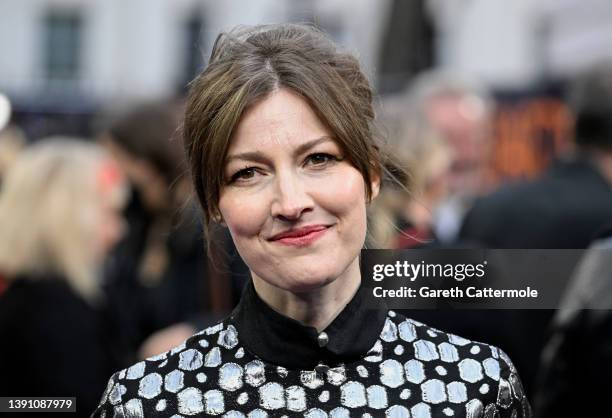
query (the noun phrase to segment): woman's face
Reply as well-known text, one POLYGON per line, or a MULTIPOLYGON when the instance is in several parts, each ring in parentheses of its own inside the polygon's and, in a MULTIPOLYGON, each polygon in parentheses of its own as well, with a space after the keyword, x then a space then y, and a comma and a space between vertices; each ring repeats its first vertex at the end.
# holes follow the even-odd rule
MULTIPOLYGON (((319 119, 304 99, 286 89, 282 89, 273 93, 248 110, 243 116, 234 133, 226 159, 223 185, 220 196, 219 207, 222 220, 228 227, 238 250, 254 276, 276 287, 293 292, 305 292, 328 284, 358 265, 358 255, 365 239, 366 229, 366 189, 362 174, 347 161, 341 148, 333 139, 333 134, 319 119)), ((372 186, 372 198, 378 193, 378 179, 372 186)))

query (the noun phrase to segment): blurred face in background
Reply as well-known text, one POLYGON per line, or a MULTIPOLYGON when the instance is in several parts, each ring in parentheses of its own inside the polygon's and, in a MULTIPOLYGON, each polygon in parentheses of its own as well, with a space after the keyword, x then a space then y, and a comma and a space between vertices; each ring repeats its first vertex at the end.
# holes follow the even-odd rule
POLYGON ((119 242, 126 232, 126 223, 121 212, 126 202, 128 187, 124 176, 117 165, 112 161, 109 160, 102 163, 99 168, 96 177, 97 187, 99 199, 94 218, 97 226, 96 235, 96 258, 98 262, 103 261, 115 245, 119 242))
POLYGON ((427 107, 427 113, 430 123, 438 133, 448 144, 452 153, 452 160, 450 169, 449 184, 452 193, 479 193, 489 155, 489 146, 490 122, 483 102, 477 96, 448 94, 431 98, 427 107))
MULTIPOLYGON (((275 287, 297 293, 317 289, 346 275, 359 274, 358 256, 366 237, 366 188, 362 174, 345 158, 343 151, 333 138, 333 133, 324 125, 304 99, 288 90, 282 89, 273 93, 246 111, 234 132, 227 155, 219 204, 220 216, 229 229, 238 251, 250 269, 255 282, 262 280, 275 287)), ((372 186, 372 199, 378 193, 377 179, 372 186)))

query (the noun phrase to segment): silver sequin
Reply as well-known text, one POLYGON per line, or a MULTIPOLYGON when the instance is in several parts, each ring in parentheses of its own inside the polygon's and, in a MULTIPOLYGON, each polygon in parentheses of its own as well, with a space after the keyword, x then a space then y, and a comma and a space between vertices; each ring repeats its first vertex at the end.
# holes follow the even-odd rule
POLYGON ((385 417, 388 418, 410 418, 410 413, 408 409, 406 407, 398 405, 394 405, 385 411, 385 417))
POLYGON ((404 367, 406 378, 408 381, 413 383, 418 384, 425 380, 425 374, 423 365, 420 361, 416 360, 410 360, 405 363, 404 367))
POLYGON ((503 408, 507 408, 511 405, 512 401, 512 397, 510 383, 506 380, 500 377, 499 383, 497 400, 497 404, 503 408))
POLYGON ((421 385, 422 396, 423 400, 429 403, 436 404, 446 401, 447 399, 444 383, 440 380, 436 379, 432 379, 425 382, 421 385))
POLYGON ((321 393, 318 398, 320 402, 325 403, 329 400, 330 396, 330 395, 329 391, 326 390, 322 392, 321 393))
POLYGON ((479 399, 472 399, 467 403, 465 407, 466 409, 466 418, 482 418, 484 409, 484 407, 482 403, 479 399))
POLYGON ((180 369, 190 371, 195 370, 201 367, 203 363, 202 357, 202 353, 194 349, 188 349, 188 350, 181 352, 179 356, 179 361, 178 366, 180 369))
POLYGON ((484 414, 484 418, 497 418, 499 417, 499 413, 496 406, 493 404, 489 404, 486 408, 484 414))
POLYGON ((390 359, 391 360, 386 360, 380 364, 380 381, 385 385, 392 388, 397 388, 405 382, 404 375, 404 370, 402 366, 398 361, 390 359))
POLYGON ((520 380, 516 374, 512 373, 511 374, 509 378, 510 384, 512 388, 513 393, 516 399, 520 401, 524 398, 524 393, 520 380))
POLYGON ((204 410, 202 395, 201 391, 197 388, 189 387, 178 393, 177 397, 178 399, 178 409, 179 413, 187 415, 194 415, 200 413, 204 410))
POLYGON ((155 407, 156 411, 161 412, 165 410, 167 406, 167 401, 164 399, 158 401, 155 407))
POLYGON ((364 360, 370 362, 378 362, 382 361, 382 344, 380 340, 377 340, 373 347, 368 351, 364 360))
POLYGON ((414 418, 431 418, 431 410, 430 406, 424 403, 419 403, 411 408, 412 416, 414 418))
POLYGON ((387 393, 385 388, 379 385, 373 385, 367 388, 367 402, 369 407, 375 409, 382 409, 387 407, 388 405, 387 393))
POLYGON ((483 377, 481 364, 477 361, 473 359, 463 359, 458 365, 461 378, 467 382, 474 383, 482 379, 483 377))
POLYGON ((446 416, 452 416, 454 415, 454 411, 450 408, 448 408, 448 407, 444 409, 443 412, 446 416))
POLYGON ((178 370, 174 370, 165 376, 164 386, 165 390, 170 392, 175 393, 182 389, 184 385, 183 381, 184 377, 184 373, 178 370))
POLYGON ((207 377, 206 374, 202 373, 198 373, 196 376, 197 381, 201 383, 205 383, 207 381, 207 377))
POLYGON ((313 408, 306 412, 304 415, 305 418, 328 418, 328 417, 327 413, 322 410, 318 408, 313 408))
POLYGON ((142 403, 141 399, 132 399, 126 402, 124 406, 125 412, 126 417, 131 418, 139 418, 144 417, 142 403))
POLYGON ((455 346, 445 342, 438 345, 438 349, 440 354, 440 359, 445 362, 449 363, 458 361, 459 359, 458 352, 455 346))
POLYGON ((346 408, 338 407, 333 409, 330 413, 330 418, 350 418, 349 412, 346 408))
POLYGON ((482 394, 486 394, 488 393, 490 389, 488 384, 485 383, 480 386, 479 391, 482 394))
POLYGON ((467 401, 467 389, 464 383, 456 381, 447 384, 448 399, 450 403, 463 403, 467 401))
POLYGON ((416 358, 423 361, 429 361, 438 359, 439 357, 435 344, 430 341, 426 340, 418 340, 413 343, 416 358))
POLYGON ((356 369, 360 377, 365 378, 367 378, 369 374, 367 369, 362 365, 358 365, 356 369))
POLYGON ((405 389, 403 390, 402 390, 399 396, 401 397, 399 398, 405 400, 410 398, 411 394, 411 392, 409 389, 405 389))
POLYGON ((207 340, 203 339, 202 339, 198 341, 199 345, 203 348, 205 348, 209 347, 209 342, 207 340))
POLYGON ((223 329, 224 325, 222 322, 220 323, 215 325, 208 328, 204 330, 204 333, 207 335, 212 335, 217 333, 223 329))
POLYGON ((435 371, 441 376, 446 376, 447 374, 447 370, 442 366, 436 366, 435 371))
POLYGON ((471 341, 462 337, 452 334, 448 334, 448 338, 450 343, 460 346, 464 346, 470 343, 471 341))
POLYGON ((237 398, 237 403, 241 405, 245 404, 248 401, 249 397, 247 392, 242 392, 237 398))
POLYGON ((492 358, 488 358, 483 361, 484 370, 486 375, 492 379, 496 381, 498 381, 500 377, 500 370, 499 361, 492 358))
POLYGON ((255 360, 248 363, 245 367, 245 380, 250 386, 257 387, 264 383, 266 379, 265 376, 265 367, 263 363, 259 360, 255 360))
POLYGON ((328 370, 327 373, 327 381, 331 384, 337 386, 338 386, 346 381, 346 371, 344 367, 336 367, 338 368, 333 368, 328 370))
POLYGON ((284 391, 282 386, 277 383, 268 383, 259 388, 260 404, 264 408, 273 410, 285 407, 284 391))
POLYGON ((229 325, 226 330, 220 332, 217 342, 218 344, 227 349, 231 349, 235 347, 238 343, 238 333, 233 325, 229 325))
POLYGON ((111 391, 108 398, 110 403, 113 405, 117 405, 121 400, 121 397, 125 394, 127 390, 125 386, 118 383, 117 383, 111 391))
POLYGON ((394 349, 394 353, 399 356, 401 356, 404 352, 404 347, 401 345, 397 345, 394 349))
POLYGON ((316 371, 302 371, 300 375, 300 380, 303 385, 311 389, 316 389, 324 384, 323 380, 316 371))
POLYGON ((240 347, 236 352, 235 354, 235 358, 240 359, 244 357, 244 348, 240 347))
POLYGON ((126 378, 129 380, 133 380, 141 378, 144 374, 145 368, 145 363, 146 362, 142 361, 140 362, 135 364, 127 369, 127 373, 126 378))
POLYGON ((218 367, 221 363, 222 362, 220 349, 217 347, 213 347, 206 355, 204 361, 204 366, 207 367, 218 367))
POLYGON ((475 345, 471 347, 470 352, 471 354, 476 355, 480 353, 480 347, 476 345, 475 345))
POLYGON ((205 410, 207 414, 216 415, 223 413, 225 409, 225 405, 223 393, 219 390, 210 390, 206 392, 205 391, 204 396, 205 410))
POLYGON ((260 409, 255 409, 248 414, 248 418, 268 418, 268 413, 260 409))
POLYGON ((416 332, 415 327, 412 323, 407 320, 404 320, 399 326, 399 335, 402 340, 409 342, 413 342, 416 338, 416 332))
POLYGON ((242 367, 235 363, 226 363, 220 368, 219 373, 219 386, 223 389, 229 391, 233 391, 237 390, 241 388, 243 384, 243 371, 242 367))
POLYGON ((366 405, 366 392, 364 387, 360 382, 350 381, 341 386, 341 404, 347 407, 352 408, 360 407, 366 405))
POLYGON ((288 373, 288 371, 286 368, 279 366, 277 368, 277 374, 282 378, 283 378, 287 377, 288 373))
POLYGON ((387 318, 384 325, 383 329, 380 335, 380 337, 383 341, 387 342, 391 342, 396 341, 398 337, 397 334, 398 334, 398 330, 396 324, 388 318, 387 318))
POLYGON ((304 388, 297 386, 291 386, 286 389, 286 395, 287 409, 292 411, 299 412, 306 410, 306 397, 304 388))
POLYGON ((151 399, 155 397, 161 393, 161 388, 163 381, 162 376, 157 373, 150 373, 140 380, 139 386, 138 395, 147 399, 151 399))

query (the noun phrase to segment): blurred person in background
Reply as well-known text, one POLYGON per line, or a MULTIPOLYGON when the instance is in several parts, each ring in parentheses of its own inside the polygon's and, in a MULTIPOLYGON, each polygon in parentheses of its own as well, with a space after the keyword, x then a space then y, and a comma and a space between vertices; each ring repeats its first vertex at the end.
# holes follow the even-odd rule
POLYGON ((441 138, 446 144, 450 152, 450 167, 447 180, 448 194, 433 210, 433 230, 438 240, 443 243, 452 243, 456 240, 463 217, 472 204, 474 199, 488 190, 487 177, 487 168, 490 154, 491 124, 493 109, 493 102, 485 88, 469 78, 443 71, 433 71, 420 74, 411 86, 407 122, 404 136, 412 138, 430 138, 432 134, 441 138))
POLYGON ((126 184, 116 164, 96 145, 64 139, 47 139, 24 150, 7 172, 0 197, 0 274, 10 286, 0 298, 0 395, 5 396, 50 396, 75 397, 78 416, 85 416, 95 404, 98 391, 103 389, 108 373, 120 365, 119 354, 114 351, 115 336, 104 312, 105 301, 101 288, 102 265, 108 253, 124 233, 124 222, 120 214, 126 195, 126 184))
MULTIPOLYGON (((489 248, 550 248, 587 248, 599 230, 612 221, 612 67, 605 66, 590 71, 576 81, 570 91, 569 100, 575 115, 575 150, 570 154, 561 156, 548 171, 536 180, 508 185, 477 201, 467 215, 460 234, 461 239, 479 244, 489 248)), ((504 345, 524 372, 525 385, 528 390, 533 387, 541 349, 545 342, 547 328, 554 312, 548 310, 513 312, 513 318, 508 319, 507 340, 504 345)))
MULTIPOLYGON (((4 174, 15 159, 21 150, 25 145, 25 138, 19 129, 15 126, 10 125, 12 109, 11 104, 7 96, 1 93, 0 94, 0 191, 2 186, 2 179, 4 174)), ((2 285, 0 282, 0 294, 2 290, 2 285)))
POLYGON ((402 172, 397 174, 397 182, 382 190, 371 206, 369 220, 370 224, 369 243, 375 248, 404 249, 426 246, 435 242, 435 234, 433 230, 434 215, 438 207, 448 196, 448 185, 451 160, 450 146, 435 132, 424 133, 419 137, 410 137, 412 126, 405 123, 406 115, 405 100, 387 102, 393 110, 383 108, 382 118, 389 127, 398 126, 390 131, 389 144, 397 164, 402 168, 402 172))
POLYGON ((114 252, 108 271, 107 291, 125 339, 126 346, 135 354, 142 342, 154 332, 177 323, 194 319, 195 316, 210 313, 214 300, 210 295, 205 253, 195 206, 190 203, 191 189, 189 178, 184 176, 186 168, 181 142, 175 134, 180 122, 181 107, 168 103, 152 103, 138 106, 118 117, 100 137, 100 143, 110 152, 126 175, 132 191, 125 213, 129 232, 114 252))
POLYGON ((600 416, 607 406, 610 386, 606 383, 612 373, 612 279, 612 263, 610 257, 612 249, 612 227, 602 233, 602 238, 595 241, 584 256, 569 283, 559 309, 552 322, 550 336, 543 352, 536 388, 535 407, 538 418, 553 418, 565 416, 580 416, 591 417, 600 416))

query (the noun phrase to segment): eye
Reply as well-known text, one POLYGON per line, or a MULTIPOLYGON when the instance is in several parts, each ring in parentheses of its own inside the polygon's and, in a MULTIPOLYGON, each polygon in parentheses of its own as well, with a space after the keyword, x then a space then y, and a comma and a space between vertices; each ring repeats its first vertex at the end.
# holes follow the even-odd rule
POLYGON ((243 169, 242 169, 237 172, 231 176, 229 183, 231 183, 243 181, 247 181, 253 178, 254 178, 257 173, 257 169, 254 167, 248 167, 243 169))
POLYGON ((324 153, 315 153, 310 155, 306 158, 305 165, 309 165, 318 167, 325 166, 329 163, 332 162, 340 161, 340 159, 330 154, 324 153))

